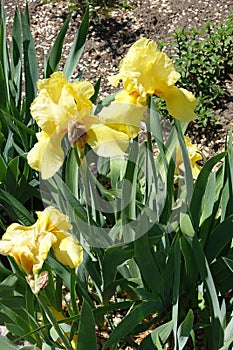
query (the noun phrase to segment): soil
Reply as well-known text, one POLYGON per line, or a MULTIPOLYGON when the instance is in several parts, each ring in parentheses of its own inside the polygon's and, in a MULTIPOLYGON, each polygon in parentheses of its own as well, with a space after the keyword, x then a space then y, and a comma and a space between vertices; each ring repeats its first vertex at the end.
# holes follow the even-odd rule
MULTIPOLYGON (((118 72, 120 61, 127 52, 128 48, 138 39, 142 36, 153 39, 157 42, 160 40, 170 42, 171 36, 175 29, 182 27, 191 28, 195 26, 199 29, 203 27, 208 20, 217 25, 225 20, 233 11, 233 0, 146 0, 127 0, 128 8, 119 8, 109 12, 107 17, 98 11, 98 17, 90 20, 89 31, 84 51, 75 74, 82 72, 82 77, 95 84, 101 76, 100 98, 104 97, 116 90, 107 82, 107 76, 118 72)), ((43 56, 47 55, 62 25, 70 12, 68 1, 52 1, 28 0, 32 33, 34 38, 40 70, 40 78, 43 78, 43 56)), ((233 71, 226 82, 226 88, 230 94, 228 98, 216 112, 219 117, 218 127, 207 127, 200 131, 191 130, 192 139, 199 144, 200 149, 206 158, 223 149, 226 135, 233 123, 233 71)), ((83 11, 80 9, 73 12, 65 41, 61 66, 61 70, 68 54, 75 34, 83 16, 83 11)), ((9 40, 15 5, 22 11, 25 7, 26 1, 5 0, 5 9, 9 32, 9 40)))

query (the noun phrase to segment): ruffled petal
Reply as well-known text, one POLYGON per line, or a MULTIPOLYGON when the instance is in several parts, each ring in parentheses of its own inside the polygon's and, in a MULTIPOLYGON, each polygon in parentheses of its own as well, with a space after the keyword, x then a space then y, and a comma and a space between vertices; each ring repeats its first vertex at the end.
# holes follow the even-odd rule
POLYGON ((72 226, 69 221, 69 217, 66 215, 62 213, 57 209, 51 206, 48 207, 47 207, 42 211, 37 211, 36 213, 38 217, 37 224, 38 227, 41 232, 46 231, 52 232, 56 234, 57 231, 67 231, 72 228, 72 226))
POLYGON ((165 100, 166 104, 169 114, 179 120, 184 121, 189 121, 193 120, 197 117, 196 116, 194 112, 195 102, 196 100, 193 94, 185 89, 179 88, 173 85, 173 86, 167 88, 162 91, 158 92, 157 93, 158 96, 165 100))
POLYGON ((40 128, 45 132, 51 136, 55 131, 57 127, 63 128, 63 129, 67 128, 68 121, 78 112, 77 105, 75 101, 66 84, 60 88, 60 92, 57 86, 54 86, 53 89, 49 93, 46 89, 42 89, 39 94, 31 104, 31 112, 32 116, 36 121, 40 128))
POLYGON ((0 254, 3 255, 10 255, 13 245, 14 244, 10 241, 1 240, 0 243, 0 254))
POLYGON ((68 82, 63 73, 54 72, 49 79, 44 79, 38 82, 39 93, 31 105, 31 112, 32 116, 43 131, 50 135, 54 132, 57 127, 65 129, 67 127, 68 121, 72 119, 76 116, 76 118, 80 118, 80 112, 82 117, 91 113, 92 109, 92 103, 89 98, 94 94, 94 88, 91 83, 83 81, 81 82, 68 82))
POLYGON ((176 72, 173 64, 166 54, 157 50, 157 46, 155 42, 145 38, 141 38, 134 44, 130 48, 128 52, 121 62, 120 65, 120 72, 115 76, 109 78, 110 83, 116 86, 120 80, 122 80, 124 88, 129 94, 136 90, 144 99, 149 95, 153 95, 156 90, 162 90, 167 87, 176 83, 176 81, 180 78, 180 74, 176 72))

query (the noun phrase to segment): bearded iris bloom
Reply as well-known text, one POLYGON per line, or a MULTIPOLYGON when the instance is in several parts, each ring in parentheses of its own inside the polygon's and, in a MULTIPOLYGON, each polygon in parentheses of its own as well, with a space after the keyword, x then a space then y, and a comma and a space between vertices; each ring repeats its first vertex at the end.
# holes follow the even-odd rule
POLYGON ((56 259, 60 262, 72 268, 78 267, 83 258, 83 249, 75 238, 67 231, 73 227, 69 222, 69 218, 58 210, 51 206, 41 212, 37 212, 38 220, 31 226, 23 226, 16 223, 11 224, 7 229, 0 242, 0 254, 12 256, 20 267, 25 271, 27 275, 37 275, 42 268, 43 264, 46 259, 51 248, 53 249, 56 259))
POLYGON ((168 111, 170 115, 182 121, 189 121, 195 119, 194 107, 195 109, 195 98, 193 94, 185 89, 174 86, 180 77, 180 74, 175 69, 171 61, 165 53, 158 51, 156 43, 153 41, 145 38, 141 38, 132 45, 127 54, 120 63, 119 73, 114 76, 109 76, 109 82, 116 87, 121 80, 125 91, 130 95, 133 100, 142 105, 146 106, 148 96, 155 95, 165 100, 168 111))
POLYGON ((66 133, 72 146, 82 150, 86 143, 100 156, 110 157, 124 154, 129 144, 129 139, 135 135, 135 130, 131 130, 127 121, 128 111, 119 110, 116 106, 112 109, 104 108, 104 112, 97 117, 92 114, 94 108, 90 99, 94 92, 93 86, 88 82, 67 82, 63 73, 55 72, 47 79, 42 80, 38 82, 38 95, 33 102, 31 106, 31 114, 41 129, 37 136, 38 141, 30 151, 27 157, 29 165, 40 172, 43 179, 51 177, 56 173, 63 163, 64 159, 64 152, 62 148, 62 141, 66 133), (119 113, 123 114, 127 117, 123 117, 119 121, 119 113))

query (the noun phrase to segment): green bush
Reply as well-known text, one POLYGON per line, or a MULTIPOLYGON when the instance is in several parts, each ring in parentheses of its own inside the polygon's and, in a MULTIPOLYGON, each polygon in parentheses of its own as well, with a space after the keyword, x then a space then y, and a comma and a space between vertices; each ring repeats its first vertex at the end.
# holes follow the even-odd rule
POLYGON ((172 44, 169 49, 174 60, 176 69, 181 75, 180 84, 194 91, 197 98, 197 104, 196 111, 199 116, 195 125, 197 127, 209 124, 214 125, 218 119, 216 115, 215 110, 222 107, 225 99, 228 93, 226 89, 225 83, 229 76, 232 72, 233 62, 232 54, 233 50, 233 14, 223 22, 217 25, 211 22, 207 22, 204 28, 197 30, 195 26, 189 30, 182 28, 177 29, 172 36, 172 44))
MULTIPOLYGON (((209 125, 213 127, 217 124, 219 120, 215 110, 223 108, 229 93, 226 88, 226 82, 232 73, 233 61, 232 57, 233 45, 233 15, 230 15, 225 21, 219 24, 215 24, 211 22, 207 22, 204 27, 198 30, 195 26, 191 29, 179 28, 171 35, 171 43, 161 42, 160 45, 161 48, 166 47, 174 61, 176 69, 181 75, 180 84, 194 91, 197 101, 196 112, 198 116, 193 126, 197 128, 209 125)), ((159 101, 158 107, 165 116, 166 114, 164 104, 159 101)))

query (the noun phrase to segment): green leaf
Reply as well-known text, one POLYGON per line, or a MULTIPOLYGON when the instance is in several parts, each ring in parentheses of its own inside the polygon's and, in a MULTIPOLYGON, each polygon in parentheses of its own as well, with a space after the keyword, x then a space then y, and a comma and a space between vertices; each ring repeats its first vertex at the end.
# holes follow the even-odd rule
POLYGON ((202 211, 200 219, 200 231, 199 235, 204 245, 207 238, 209 234, 209 231, 215 217, 215 212, 214 208, 215 204, 216 192, 217 185, 216 180, 216 174, 215 172, 210 175, 209 180, 207 184, 205 193, 203 198, 202 205, 202 211), (208 205, 205 204, 208 203, 208 205))
POLYGON ((16 199, 11 195, 5 191, 0 189, 0 198, 2 201, 7 207, 7 213, 8 211, 12 215, 14 220, 18 220, 24 225, 30 226, 34 223, 34 219, 31 215, 29 211, 16 199))
POLYGON ((18 155, 17 157, 13 158, 9 163, 7 169, 6 179, 6 183, 7 189, 10 194, 14 195, 17 187, 17 183, 20 175, 19 165, 19 161, 20 159, 18 155))
POLYGON ((100 87, 101 82, 101 78, 99 78, 94 87, 95 91, 94 94, 90 99, 93 104, 96 104, 97 99, 100 87))
POLYGON ((66 76, 67 80, 71 80, 70 79, 78 63, 84 49, 84 45, 86 40, 87 32, 88 34, 89 16, 89 8, 87 7, 81 24, 78 30, 74 39, 73 45, 72 45, 70 53, 65 64, 64 69, 63 71, 66 76))
POLYGON ((7 167, 5 162, 2 156, 0 154, 0 182, 5 182, 6 176, 7 167))
POLYGON ((181 230, 185 235, 193 237, 195 233, 195 231, 194 231, 192 223, 189 215, 187 213, 183 215, 181 219, 180 226, 181 230))
POLYGON ((16 9, 15 13, 12 32, 11 53, 11 77, 13 84, 13 86, 11 86, 11 93, 14 97, 14 103, 18 108, 20 110, 22 86, 22 38, 21 23, 19 14, 17 10, 16 9))
POLYGON ((195 184, 190 205, 190 213, 193 220, 192 221, 194 226, 194 230, 197 231, 199 226, 199 222, 201 214, 201 210, 202 206, 199 204, 202 202, 204 194, 205 194, 206 188, 210 173, 212 169, 222 158, 226 156, 227 152, 223 152, 219 154, 218 154, 207 161, 201 170, 195 184))
POLYGON ((103 297, 105 303, 108 302, 111 295, 109 295, 109 290, 107 294, 107 289, 113 282, 115 278, 115 276, 117 272, 117 267, 127 260, 131 258, 133 254, 133 249, 132 245, 126 245, 128 246, 116 247, 111 247, 105 250, 103 261, 102 263, 103 275, 104 284, 103 297))
POLYGON ((97 346, 95 328, 95 324, 94 319, 93 312, 91 308, 88 303, 84 300, 83 307, 82 305, 81 315, 78 332, 78 341, 77 350, 97 350, 97 346), (87 334, 87 329, 88 331, 88 337, 87 334))
POLYGON ((1 10, 0 31, 0 88, 1 92, 0 97, 0 105, 5 109, 7 109, 9 102, 9 56, 7 47, 6 34, 6 20, 4 11, 4 7, 3 4, 1 10))
POLYGON ((104 345, 103 350, 105 350, 109 347, 115 344, 121 339, 122 339, 128 335, 143 319, 152 314, 158 312, 161 308, 161 303, 158 301, 147 301, 138 306, 125 316, 124 318, 112 332, 104 345))
POLYGON ((46 66, 45 74, 45 78, 48 78, 54 72, 58 70, 59 63, 61 58, 61 55, 63 47, 64 39, 69 25, 70 19, 71 16, 69 15, 66 20, 61 29, 55 41, 55 42, 50 51, 48 59, 46 66))
POLYGON ((161 298, 163 294, 163 285, 164 287, 163 279, 160 272, 156 262, 152 253, 154 247, 150 247, 149 242, 148 236, 146 234, 134 242, 134 254, 136 262, 138 266, 143 279, 146 285, 152 293, 157 293, 161 298), (153 276, 153 278, 150 277, 153 276), (146 260, 145 258, 146 255, 146 260))
POLYGON ((23 37, 23 43, 24 63, 25 79, 26 101, 26 116, 25 123, 27 124, 31 118, 30 113, 30 106, 36 95, 37 91, 37 86, 36 84, 38 80, 38 68, 36 51, 33 39, 30 28, 30 22, 28 8, 28 3, 25 8, 25 12, 21 14, 22 27, 23 37))
POLYGON ((187 341, 189 337, 193 326, 194 318, 193 311, 190 309, 187 314, 184 320, 180 325, 178 329, 177 335, 178 345, 179 350, 182 350, 187 342, 187 341))
POLYGON ((225 220, 218 225, 212 232, 210 236, 209 236, 205 246, 205 251, 207 259, 211 262, 212 261, 218 256, 226 245, 232 240, 233 236, 233 214, 232 214, 225 220))
POLYGON ((199 241, 196 235, 191 238, 187 238, 188 241, 192 248, 197 266, 202 280, 206 287, 207 294, 210 307, 210 312, 212 320, 212 326, 210 336, 210 343, 213 350, 218 350, 220 346, 222 346, 223 341, 223 337, 221 321, 221 312, 217 293, 212 275, 210 269, 208 262, 200 242, 199 241))
POLYGON ((11 342, 7 337, 3 336, 0 335, 0 346, 1 350, 14 350, 18 349, 18 346, 14 345, 15 344, 11 342))
POLYGON ((173 320, 170 321, 158 327, 149 334, 141 343, 139 347, 139 350, 146 350, 153 349, 157 349, 158 340, 161 339, 161 341, 164 345, 172 331, 173 327, 173 320))
POLYGON ((5 297, 11 295, 11 292, 13 292, 15 288, 15 285, 18 279, 14 274, 10 275, 0 283, 0 298, 5 297))

